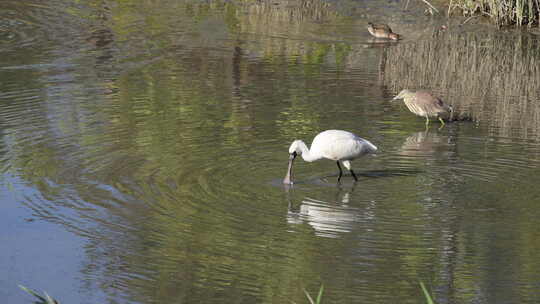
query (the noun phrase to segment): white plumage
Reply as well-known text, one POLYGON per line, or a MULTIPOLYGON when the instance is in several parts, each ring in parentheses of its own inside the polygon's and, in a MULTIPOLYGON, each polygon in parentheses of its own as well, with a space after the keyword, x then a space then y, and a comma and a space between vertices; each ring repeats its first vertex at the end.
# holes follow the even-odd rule
POLYGON ((300 154, 305 161, 312 162, 324 158, 336 161, 339 169, 339 173, 338 182, 342 178, 342 171, 340 162, 350 171, 356 182, 357 178, 352 169, 350 161, 367 154, 374 153, 378 148, 370 142, 350 132, 341 130, 328 130, 320 133, 314 138, 310 149, 308 149, 305 143, 301 140, 294 140, 289 149, 290 156, 287 174, 283 182, 287 184, 292 183, 292 165, 296 156, 300 154))

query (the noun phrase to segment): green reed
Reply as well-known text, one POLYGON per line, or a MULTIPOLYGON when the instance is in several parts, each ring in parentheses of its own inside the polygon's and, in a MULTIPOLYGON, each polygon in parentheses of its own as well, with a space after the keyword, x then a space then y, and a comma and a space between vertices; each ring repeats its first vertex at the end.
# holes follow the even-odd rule
MULTIPOLYGON (((39 295, 37 292, 21 285, 19 285, 19 288, 26 292, 35 297, 39 300, 36 304, 60 304, 59 302, 50 296, 44 291, 44 296, 39 295)), ((316 300, 309 294, 307 290, 304 289, 304 292, 310 304, 322 304, 322 296, 324 291, 324 287, 325 286, 321 285, 316 300)), ((426 300, 427 304, 435 304, 423 282, 420 282, 420 285, 426 300)))
POLYGON ((310 303, 311 304, 321 304, 323 292, 324 291, 324 287, 322 284, 321 286, 318 293, 316 300, 314 300, 308 292, 304 288, 304 292, 306 296, 310 303))
POLYGON ((420 284, 422 290, 426 300, 427 304, 435 304, 435 303, 431 297, 430 293, 428 291, 423 282, 418 283, 420 284))
MULTIPOLYGON (((304 288, 304 292, 310 304, 321 304, 324 287, 325 286, 321 285, 316 300, 314 300, 308 292, 304 288)), ((435 303, 425 285, 423 282, 419 282, 421 288, 427 304, 435 304, 435 303)))

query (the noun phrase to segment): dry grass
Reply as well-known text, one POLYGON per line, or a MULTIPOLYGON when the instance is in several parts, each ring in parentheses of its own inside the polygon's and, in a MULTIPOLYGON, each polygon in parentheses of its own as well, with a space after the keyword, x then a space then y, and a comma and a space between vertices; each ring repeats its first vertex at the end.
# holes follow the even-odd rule
POLYGON ((517 26, 538 24, 540 17, 540 0, 450 0, 448 12, 449 16, 453 11, 460 11, 465 15, 473 16, 477 14, 489 16, 494 22, 500 26, 511 25, 515 24, 517 26))

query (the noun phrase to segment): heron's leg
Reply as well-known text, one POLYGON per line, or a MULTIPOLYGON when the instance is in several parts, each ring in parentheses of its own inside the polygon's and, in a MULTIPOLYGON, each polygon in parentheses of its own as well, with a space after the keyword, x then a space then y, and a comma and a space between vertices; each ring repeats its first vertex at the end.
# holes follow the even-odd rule
POLYGON ((357 180, 358 182, 358 180, 353 170, 351 168, 350 170, 351 174, 356 182, 357 180))
POLYGON ((342 169, 340 165, 339 161, 336 162, 339 170, 338 182, 339 182, 342 176, 342 169))
POLYGON ((425 123, 427 127, 429 124, 429 116, 426 115, 426 123, 425 123))
POLYGON ((442 125, 443 127, 445 125, 444 120, 440 117, 438 117, 438 118, 442 125))

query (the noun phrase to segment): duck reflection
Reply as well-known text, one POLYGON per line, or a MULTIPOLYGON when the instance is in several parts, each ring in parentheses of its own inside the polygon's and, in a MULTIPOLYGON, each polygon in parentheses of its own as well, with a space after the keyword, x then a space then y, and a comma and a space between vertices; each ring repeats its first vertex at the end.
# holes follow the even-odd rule
POLYGON ((103 48, 114 42, 115 39, 113 31, 108 28, 104 28, 102 29, 97 29, 90 32, 88 37, 86 39, 87 42, 93 45, 97 48, 103 48))
POLYGON ((385 39, 381 38, 370 38, 366 40, 367 43, 367 47, 386 47, 390 46, 397 45, 398 42, 394 40, 385 39))

